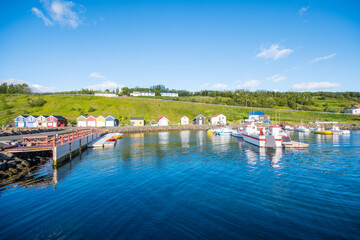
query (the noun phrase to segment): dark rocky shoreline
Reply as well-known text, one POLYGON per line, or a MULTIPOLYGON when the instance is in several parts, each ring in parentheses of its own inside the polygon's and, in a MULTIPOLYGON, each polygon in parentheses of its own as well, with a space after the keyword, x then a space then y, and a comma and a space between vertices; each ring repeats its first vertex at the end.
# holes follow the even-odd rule
POLYGON ((59 131, 67 129, 65 128, 32 128, 22 127, 24 128, 18 127, 0 127, 0 137, 7 136, 17 135, 28 134, 32 134, 46 132, 59 131))
POLYGON ((41 152, 19 153, 14 153, 0 152, 0 184, 11 182, 29 174, 33 170, 41 164, 44 164, 50 160, 51 156, 51 152, 41 152))

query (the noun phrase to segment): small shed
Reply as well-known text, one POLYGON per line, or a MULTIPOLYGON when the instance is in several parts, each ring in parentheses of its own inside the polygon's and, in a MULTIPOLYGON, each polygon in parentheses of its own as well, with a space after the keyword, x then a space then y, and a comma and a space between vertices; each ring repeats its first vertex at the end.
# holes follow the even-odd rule
POLYGON ((117 119, 114 117, 110 115, 107 117, 106 117, 105 121, 105 125, 106 127, 110 127, 117 126, 118 124, 118 119, 117 119))
POLYGON ((47 118, 50 116, 46 115, 41 115, 37 117, 37 126, 40 127, 47 127, 47 118))
POLYGON ((180 124, 183 125, 188 125, 189 123, 189 118, 185 116, 183 116, 180 121, 180 124))
POLYGON ((25 127, 26 125, 26 118, 29 116, 27 115, 20 115, 14 119, 15 127, 25 127))
POLYGON ((201 115, 196 116, 193 120, 193 124, 198 125, 204 125, 205 123, 205 118, 204 116, 200 114, 201 115))
POLYGON ((89 116, 86 121, 87 121, 87 127, 96 127, 96 118, 98 117, 94 116, 89 116))
POLYGON ((226 116, 222 114, 217 114, 217 115, 210 118, 209 120, 211 125, 225 125, 226 123, 226 116))
POLYGON ((145 122, 144 117, 130 117, 130 126, 144 126, 145 124, 145 122))
POLYGON ((67 123, 67 119, 61 116, 57 115, 52 115, 47 118, 47 126, 50 127, 66 127, 67 123))
POLYGON ((106 121, 104 116, 98 116, 96 119, 96 126, 99 127, 105 127, 105 121, 106 121))
POLYGON ((89 117, 85 116, 81 115, 83 116, 78 117, 77 120, 77 127, 86 127, 87 125, 87 118, 89 117))
POLYGON ((26 127, 37 127, 37 117, 39 116, 35 115, 31 115, 27 117, 26 120, 26 127))
POLYGON ((169 120, 164 116, 163 116, 157 120, 158 124, 158 126, 168 126, 169 120))

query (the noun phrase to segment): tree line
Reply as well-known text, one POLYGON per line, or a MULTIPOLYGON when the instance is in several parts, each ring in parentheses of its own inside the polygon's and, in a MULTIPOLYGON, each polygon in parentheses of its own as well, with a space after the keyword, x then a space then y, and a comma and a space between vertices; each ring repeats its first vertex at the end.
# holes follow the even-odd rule
POLYGON ((0 94, 28 94, 32 93, 32 92, 28 85, 24 83, 25 84, 12 84, 2 83, 0 86, 0 94))

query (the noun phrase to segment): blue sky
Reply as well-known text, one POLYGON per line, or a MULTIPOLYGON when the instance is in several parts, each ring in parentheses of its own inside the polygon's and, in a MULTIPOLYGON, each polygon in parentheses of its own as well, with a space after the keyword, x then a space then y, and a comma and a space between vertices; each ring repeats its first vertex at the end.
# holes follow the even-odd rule
POLYGON ((52 0, 5 0, 0 2, 0 82, 26 82, 39 91, 58 91, 79 89, 89 87, 96 89, 114 88, 118 86, 134 87, 138 86, 147 87, 157 84, 162 84, 170 88, 194 91, 203 89, 232 90, 243 88, 251 90, 308 91, 360 91, 360 1, 334 1, 330 0, 318 1, 287 0, 269 1, 262 0, 242 1, 195 1, 138 1, 134 0, 124 1, 76 0, 72 1, 52 0))

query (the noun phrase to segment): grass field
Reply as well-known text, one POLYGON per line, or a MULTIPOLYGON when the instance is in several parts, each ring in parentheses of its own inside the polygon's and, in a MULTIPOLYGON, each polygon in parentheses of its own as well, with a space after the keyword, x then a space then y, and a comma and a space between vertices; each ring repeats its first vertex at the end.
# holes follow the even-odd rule
MULTIPOLYGON (((182 116, 187 116, 191 120, 199 114, 203 114, 207 118, 215 115, 221 113, 227 116, 227 120, 231 123, 238 123, 248 115, 249 109, 245 108, 229 106, 217 106, 205 104, 164 101, 140 98, 136 99, 132 98, 114 98, 100 97, 81 95, 77 96, 71 95, 44 96, 26 95, 0 95, 0 126, 12 122, 15 117, 22 114, 31 115, 38 115, 42 114, 49 115, 61 115, 68 119, 70 123, 75 123, 78 116, 83 115, 112 115, 119 119, 120 123, 129 125, 129 117, 144 117, 147 124, 152 120, 156 120, 162 116, 166 116, 170 120, 170 124, 174 125, 178 124, 182 116), (28 103, 36 102, 39 98, 46 101, 42 106, 38 106, 28 103)), ((352 116, 340 114, 301 112, 269 109, 265 110, 265 114, 270 115, 273 122, 276 114, 281 121, 295 122, 326 121, 337 121, 341 123, 345 123, 360 124, 360 116, 352 116)), ((251 110, 255 111, 258 109, 254 108, 251 110)))

